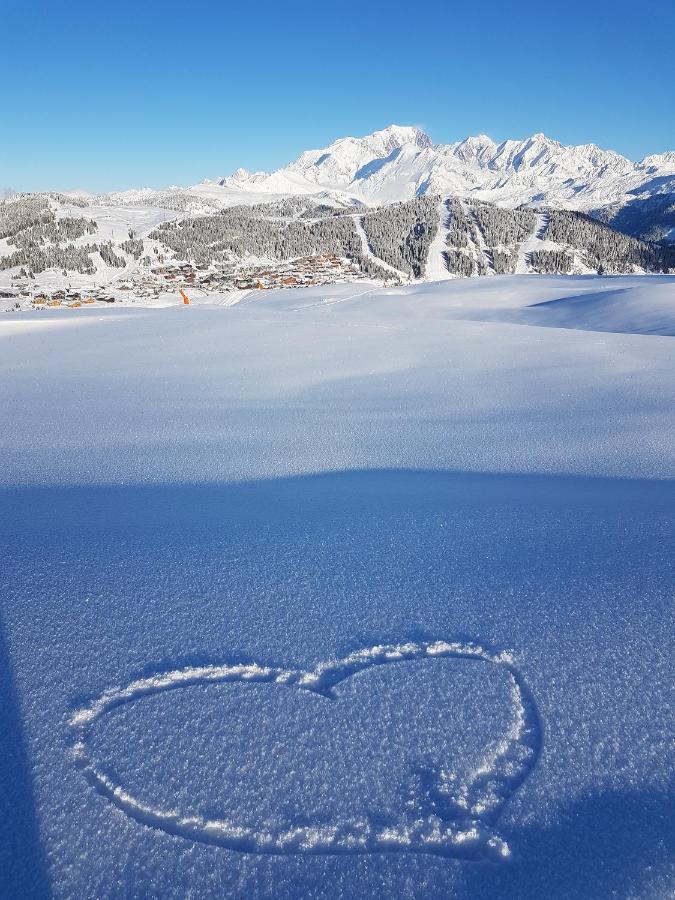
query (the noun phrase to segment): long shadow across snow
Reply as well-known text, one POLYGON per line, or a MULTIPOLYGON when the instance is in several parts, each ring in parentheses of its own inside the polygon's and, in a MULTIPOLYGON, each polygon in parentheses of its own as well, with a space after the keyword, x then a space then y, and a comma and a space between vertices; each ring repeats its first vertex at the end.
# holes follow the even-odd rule
POLYGON ((42 851, 35 811, 31 767, 27 753, 19 700, 11 665, 2 609, 0 604, 0 896, 11 898, 46 898, 52 896, 45 858, 42 851))
MULTIPOLYGON (((72 688, 94 694, 139 675, 139 659, 153 673, 198 664, 220 663, 257 645, 270 645, 264 663, 311 664, 336 645, 341 653, 389 640, 408 640, 426 629, 429 635, 497 640, 498 647, 525 653, 528 681, 545 693, 550 672, 575 684, 577 661, 560 655, 588 627, 606 630, 605 644, 625 636, 622 619, 635 615, 651 639, 650 609, 663 616, 672 583, 672 530, 675 482, 534 475, 382 470, 337 472, 236 484, 176 484, 0 490, 0 546, 12 548, 18 594, 36 605, 43 648, 59 647, 50 676, 64 679, 50 695, 43 714, 59 719, 84 701, 72 688), (116 600, 87 606, 79 600, 89 594, 116 600), (288 624, 304 614, 307 624, 288 624), (129 652, 145 642, 142 655, 129 652)), ((488 875, 483 867, 465 875, 468 896, 611 896, 586 890, 595 870, 613 866, 629 880, 664 857, 659 849, 672 830, 664 792, 653 793, 645 782, 643 796, 594 794, 540 828, 509 825, 517 858, 505 873, 488 875), (546 883, 556 870, 560 885, 546 883)), ((36 820, 31 773, 5 628, 0 620, 0 897, 48 897, 50 888, 36 820)), ((540 705, 544 727, 557 710, 558 698, 540 705)), ((644 746, 642 732, 626 736, 638 759, 644 746)), ((55 763, 71 766, 65 739, 55 763)), ((605 884, 621 892, 622 879, 607 875, 605 884)), ((89 810, 98 813, 94 793, 84 794, 89 810)), ((21 671, 21 653, 12 647, 16 671, 21 671)), ((302 874, 294 884, 295 897, 303 893, 302 874)), ((613 666, 612 647, 599 646, 613 666)), ((660 685, 644 682, 656 696, 660 685)))
POLYGON ((580 900, 635 897, 635 885, 640 885, 644 892, 641 896, 670 896, 671 874, 663 865, 664 850, 671 860, 675 851, 675 827, 672 823, 672 811, 675 800, 675 784, 658 789, 648 787, 631 791, 609 790, 582 798, 558 811, 557 818, 545 827, 530 826, 514 830, 514 845, 518 847, 518 854, 508 867, 492 868, 488 879, 483 868, 465 868, 465 895, 472 898, 517 897, 527 900, 537 900, 542 897, 580 900))

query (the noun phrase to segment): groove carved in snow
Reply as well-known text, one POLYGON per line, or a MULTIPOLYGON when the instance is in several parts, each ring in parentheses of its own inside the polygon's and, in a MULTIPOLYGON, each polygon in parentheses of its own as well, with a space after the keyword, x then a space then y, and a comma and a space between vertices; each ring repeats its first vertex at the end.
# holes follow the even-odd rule
POLYGON ((504 805, 532 771, 539 755, 541 732, 537 711, 528 687, 509 653, 494 653, 474 643, 435 641, 380 645, 360 650, 342 659, 323 663, 308 671, 267 666, 254 663, 192 666, 133 680, 125 686, 110 688, 71 716, 74 759, 87 780, 96 791, 137 822, 191 840, 246 852, 280 854, 288 853, 337 854, 404 851, 424 852, 466 859, 506 859, 511 850, 495 828, 504 805), (442 766, 429 766, 421 775, 416 795, 396 819, 370 813, 352 819, 312 824, 305 819, 280 827, 277 821, 256 826, 230 818, 219 818, 153 804, 136 796, 133 790, 95 761, 91 745, 92 728, 107 714, 127 704, 181 688, 218 683, 260 684, 307 692, 328 702, 340 700, 334 689, 359 672, 385 664, 458 658, 500 668, 507 685, 510 706, 508 729, 485 746, 481 759, 460 779, 442 766))

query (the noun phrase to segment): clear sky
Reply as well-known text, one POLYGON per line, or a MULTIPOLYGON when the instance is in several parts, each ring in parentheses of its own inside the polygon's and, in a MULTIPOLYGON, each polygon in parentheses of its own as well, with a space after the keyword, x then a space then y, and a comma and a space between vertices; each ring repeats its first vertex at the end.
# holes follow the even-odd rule
POLYGON ((89 0, 0 0, 1 51, 0 186, 23 190, 79 187, 96 191, 128 187, 194 183, 206 177, 228 174, 239 166, 268 170, 285 164, 306 148, 321 147, 340 136, 365 134, 392 123, 420 125, 439 143, 484 131, 497 140, 541 131, 566 143, 594 142, 634 158, 675 148, 675 0, 517 0, 425 0, 405 3, 377 0, 227 2, 223 0, 118 0, 105 4, 89 0))

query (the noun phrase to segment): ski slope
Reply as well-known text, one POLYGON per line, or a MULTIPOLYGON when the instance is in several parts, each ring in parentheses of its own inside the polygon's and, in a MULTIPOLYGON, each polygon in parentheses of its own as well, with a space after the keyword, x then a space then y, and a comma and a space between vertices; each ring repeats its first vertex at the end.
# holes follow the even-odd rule
POLYGON ((447 199, 441 199, 439 206, 439 224, 434 238, 430 245, 424 275, 427 280, 432 281, 450 280, 454 277, 448 270, 443 255, 446 249, 451 215, 448 209, 447 199))
POLYGON ((361 216, 354 216, 353 219, 355 227, 360 239, 364 256, 369 258, 384 270, 391 273, 395 277, 405 282, 410 281, 410 276, 406 273, 394 267, 373 253, 364 229, 361 216))
POLYGON ((485 272, 487 276, 495 276, 494 264, 488 251, 483 232, 475 212, 475 208, 461 201, 461 205, 465 215, 473 225, 476 238, 475 242, 472 240, 477 259, 481 260, 485 267, 485 272))
POLYGON ((143 897, 666 898, 675 886, 672 816, 672 603, 675 500, 675 277, 496 277, 389 286, 348 284, 199 298, 188 307, 170 295, 152 304, 0 314, 0 545, 3 549, 0 603, 0 897, 143 897))

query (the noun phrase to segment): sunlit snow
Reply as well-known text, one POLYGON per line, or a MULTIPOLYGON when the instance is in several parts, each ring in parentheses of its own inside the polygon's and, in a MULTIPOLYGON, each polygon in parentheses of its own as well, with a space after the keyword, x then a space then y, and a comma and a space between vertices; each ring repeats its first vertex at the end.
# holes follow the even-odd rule
POLYGON ((380 287, 367 284, 249 292, 182 305, 171 296, 162 305, 12 313, 0 317, 0 526, 2 530, 0 895, 10 897, 667 897, 674 889, 672 644, 675 374, 675 277, 516 277, 380 287))

